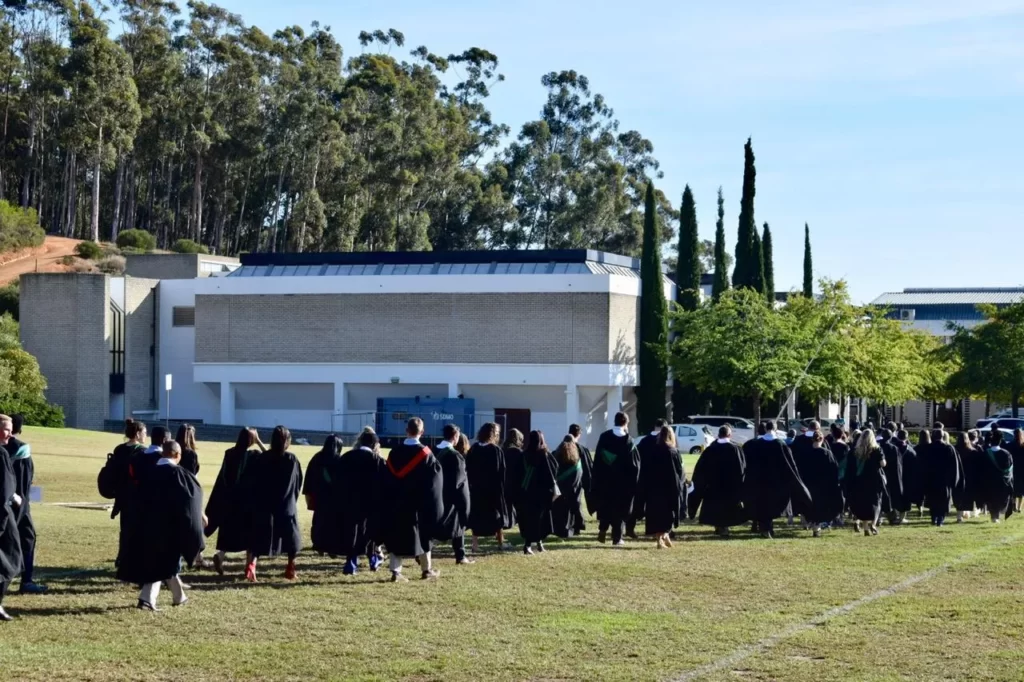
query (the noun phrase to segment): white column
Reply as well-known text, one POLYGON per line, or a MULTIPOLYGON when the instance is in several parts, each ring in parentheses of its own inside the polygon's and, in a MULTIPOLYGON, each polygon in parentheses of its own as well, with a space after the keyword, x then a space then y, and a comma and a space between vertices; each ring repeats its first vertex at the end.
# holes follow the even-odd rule
POLYGON ((334 383, 334 407, 333 414, 336 415, 332 420, 332 430, 339 433, 343 433, 347 430, 346 425, 347 420, 345 416, 346 410, 346 384, 343 382, 334 383))
POLYGON ((233 383, 223 380, 220 384, 220 423, 226 425, 235 425, 235 397, 233 383))
POLYGON ((609 429, 613 427, 616 413, 620 411, 622 403, 624 402, 624 393, 622 385, 614 387, 610 387, 607 393, 607 410, 606 425, 609 429))
POLYGON ((448 389, 448 397, 454 399, 458 397, 460 393, 460 384, 456 382, 449 382, 448 389))
POLYGON ((566 401, 565 430, 567 435, 569 426, 577 421, 579 414, 579 402, 577 390, 577 386, 573 384, 568 384, 565 389, 566 401))

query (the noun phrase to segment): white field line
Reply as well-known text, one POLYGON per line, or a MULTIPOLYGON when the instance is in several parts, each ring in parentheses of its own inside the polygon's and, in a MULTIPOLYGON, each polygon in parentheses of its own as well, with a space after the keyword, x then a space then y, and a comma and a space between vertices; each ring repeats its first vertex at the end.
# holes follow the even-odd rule
POLYGON ((735 665, 752 656, 771 649, 781 642, 794 636, 819 626, 833 619, 847 614, 863 606, 898 593, 947 571, 951 568, 983 554, 1021 539, 1024 535, 1017 534, 964 554, 934 568, 907 578, 902 581, 843 605, 826 611, 803 623, 795 624, 752 644, 739 647, 727 656, 672 678, 668 682, 688 682, 735 665))

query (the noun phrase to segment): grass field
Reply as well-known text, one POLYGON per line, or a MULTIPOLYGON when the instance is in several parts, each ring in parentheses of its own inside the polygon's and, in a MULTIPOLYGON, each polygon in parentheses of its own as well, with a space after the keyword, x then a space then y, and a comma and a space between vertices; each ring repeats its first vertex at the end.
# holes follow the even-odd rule
MULTIPOLYGON (((30 428, 24 437, 32 446, 45 503, 33 507, 39 534, 38 577, 52 588, 47 596, 11 596, 4 602, 17 621, 0 625, 0 669, 6 679, 53 680, 163 679, 546 680, 1024 680, 1024 522, 1017 516, 998 527, 981 520, 936 529, 921 521, 867 538, 836 529, 816 540, 804 531, 783 532, 779 540, 714 538, 704 527, 685 526, 674 550, 657 551, 651 542, 635 542, 620 550, 596 543, 593 525, 581 539, 548 543, 551 551, 535 556, 484 554, 474 566, 456 567, 447 547, 438 551, 439 582, 392 585, 382 573, 342 577, 339 563, 303 553, 297 583, 283 581, 281 563, 268 561, 256 586, 242 582, 240 557, 229 565, 236 574, 222 579, 211 572, 189 573, 191 603, 172 611, 167 593, 161 596, 164 613, 135 611, 136 590, 112 578, 118 526, 104 511, 53 506, 54 502, 96 502, 95 477, 105 454, 120 441, 116 435, 30 428)), ((200 443, 201 481, 210 490, 225 444, 200 443)), ((295 448, 305 463, 316 448, 295 448)))

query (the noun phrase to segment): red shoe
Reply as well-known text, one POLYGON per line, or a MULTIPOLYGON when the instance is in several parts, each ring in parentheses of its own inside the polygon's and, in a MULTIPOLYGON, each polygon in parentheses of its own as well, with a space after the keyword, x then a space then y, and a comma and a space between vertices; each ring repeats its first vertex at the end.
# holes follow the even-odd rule
POLYGON ((256 566, 254 562, 247 564, 245 574, 245 578, 248 582, 253 583, 258 582, 256 575, 256 566))
POLYGON ((292 581, 296 579, 297 575, 295 565, 293 561, 289 561, 286 568, 284 576, 286 580, 292 581))

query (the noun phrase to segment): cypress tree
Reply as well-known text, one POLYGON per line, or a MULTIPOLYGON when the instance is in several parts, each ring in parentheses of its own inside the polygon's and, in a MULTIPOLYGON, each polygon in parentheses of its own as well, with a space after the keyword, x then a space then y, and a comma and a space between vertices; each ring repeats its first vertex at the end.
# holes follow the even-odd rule
MULTIPOLYGON (((684 190, 681 206, 676 276, 676 303, 684 310, 696 310, 700 303, 700 271, 698 226, 694 196, 688 184, 684 190)), ((696 411, 697 391, 692 385, 686 385, 674 379, 672 395, 672 408, 674 422, 681 422, 696 411)))
POLYGON ((754 235, 757 230, 754 217, 754 204, 756 171, 754 163, 755 159, 752 149, 752 142, 749 137, 744 148, 745 153, 743 182, 737 242, 735 252, 735 266, 732 279, 734 288, 745 287, 756 288, 753 281, 754 277, 753 249, 754 235))
POLYGON ((763 232, 762 244, 764 271, 765 294, 769 303, 773 304, 775 300, 775 292, 772 239, 769 224, 765 221, 763 232))
POLYGON ((805 222, 805 242, 803 266, 803 295, 809 298, 813 296, 813 270, 811 248, 809 233, 809 225, 805 222))
POLYGON ((656 211, 654 184, 650 181, 647 186, 641 261, 641 280, 640 345, 638 352, 639 384, 636 390, 638 426, 640 434, 651 430, 656 419, 666 417, 666 387, 668 379, 667 358, 668 334, 668 309, 664 291, 660 253, 660 233, 656 211))
POLYGON ((752 272, 750 288, 759 293, 766 294, 763 248, 762 243, 758 230, 755 228, 752 233, 753 238, 753 242, 751 250, 751 258, 752 272))
POLYGON ((716 232, 714 248, 714 276, 712 292, 714 300, 718 300, 721 295, 729 288, 729 274, 727 270, 724 219, 724 195, 720 186, 718 192, 718 219, 716 223, 716 232))
POLYGON ((677 301, 684 310, 696 310, 700 301, 700 283, 699 240, 695 201, 690 187, 687 185, 684 190, 680 212, 680 223, 676 277, 677 291, 677 301))

